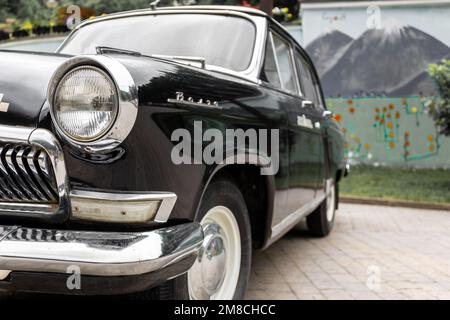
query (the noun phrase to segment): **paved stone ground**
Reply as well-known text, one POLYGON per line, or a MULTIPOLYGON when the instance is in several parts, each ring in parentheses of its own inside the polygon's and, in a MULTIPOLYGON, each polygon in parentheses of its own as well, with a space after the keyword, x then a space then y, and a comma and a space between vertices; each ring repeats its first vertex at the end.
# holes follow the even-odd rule
POLYGON ((450 299, 450 212, 362 205, 341 204, 334 229, 329 237, 321 239, 309 237, 302 228, 295 228, 266 251, 256 253, 247 298, 252 299, 450 299))

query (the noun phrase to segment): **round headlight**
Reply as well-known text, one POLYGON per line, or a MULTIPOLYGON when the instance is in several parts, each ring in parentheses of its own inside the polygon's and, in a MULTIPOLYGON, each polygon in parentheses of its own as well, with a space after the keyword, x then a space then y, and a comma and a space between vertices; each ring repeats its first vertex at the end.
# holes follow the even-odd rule
POLYGON ((118 109, 118 100, 116 86, 110 77, 104 72, 98 68, 87 66, 82 66, 74 69, 68 72, 61 80, 57 88, 54 96, 53 113, 58 126, 69 138, 82 142, 89 142, 100 138, 107 133, 113 124, 117 115, 118 109))

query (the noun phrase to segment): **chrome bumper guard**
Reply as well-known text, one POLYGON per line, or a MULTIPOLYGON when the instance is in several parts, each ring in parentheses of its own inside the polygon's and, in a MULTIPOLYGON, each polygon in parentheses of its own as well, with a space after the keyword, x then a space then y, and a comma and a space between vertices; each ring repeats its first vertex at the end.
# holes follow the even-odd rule
POLYGON ((203 234, 201 226, 196 223, 188 223, 140 233, 112 232, 66 231, 24 228, 15 226, 0 226, 0 274, 6 275, 10 271, 17 271, 64 274, 73 272, 78 267, 82 276, 129 276, 146 274, 163 269, 191 256, 195 256, 203 241, 203 234))

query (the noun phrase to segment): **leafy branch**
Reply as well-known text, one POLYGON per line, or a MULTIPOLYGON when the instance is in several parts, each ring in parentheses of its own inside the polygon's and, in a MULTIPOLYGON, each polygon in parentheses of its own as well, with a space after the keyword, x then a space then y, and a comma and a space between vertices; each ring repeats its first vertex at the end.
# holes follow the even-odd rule
POLYGON ((444 60, 437 64, 431 64, 428 71, 435 83, 439 96, 428 101, 427 104, 427 108, 429 113, 432 117, 438 129, 439 133, 446 136, 450 136, 450 60, 444 60))

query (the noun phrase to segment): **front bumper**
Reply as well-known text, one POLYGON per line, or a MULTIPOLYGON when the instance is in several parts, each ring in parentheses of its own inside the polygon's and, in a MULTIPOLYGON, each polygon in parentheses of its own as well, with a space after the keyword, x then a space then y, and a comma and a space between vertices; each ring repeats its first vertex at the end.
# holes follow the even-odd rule
POLYGON ((187 271, 193 263, 203 240, 203 233, 200 225, 196 223, 188 223, 145 232, 132 233, 128 232, 108 232, 74 231, 35 229, 10 226, 0 226, 0 270, 6 270, 0 282, 0 288, 22 291, 59 292, 93 294, 116 294, 144 290, 156 284, 177 276, 187 271), (74 274, 78 274, 87 281, 88 286, 96 290, 83 289, 83 280, 80 292, 70 292, 65 280, 74 274), (58 278, 63 280, 59 289, 47 289, 49 283, 32 281, 33 278, 44 279, 58 278), (22 281, 22 287, 13 281, 22 281), (123 287, 117 288, 113 283, 123 287))

